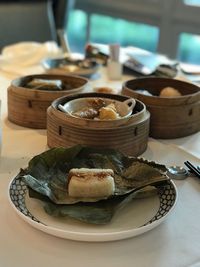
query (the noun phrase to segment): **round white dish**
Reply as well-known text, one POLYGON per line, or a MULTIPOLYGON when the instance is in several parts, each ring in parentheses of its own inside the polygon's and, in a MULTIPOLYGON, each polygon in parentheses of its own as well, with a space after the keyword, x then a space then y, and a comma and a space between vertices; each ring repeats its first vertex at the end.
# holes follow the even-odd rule
POLYGON ((63 105, 59 105, 60 110, 61 110, 69 114, 69 115, 77 117, 74 113, 85 108, 88 108, 94 106, 95 102, 99 100, 100 100, 104 101, 106 106, 110 104, 114 104, 117 112, 120 116, 120 117, 125 118, 131 115, 134 107, 135 107, 136 103, 135 99, 131 98, 124 101, 118 101, 113 99, 107 98, 87 97, 85 98, 80 98, 74 99, 68 102, 63 105))
POLYGON ((42 202, 38 200, 29 198, 27 187, 21 178, 17 175, 11 182, 9 186, 8 195, 11 205, 21 218, 35 228, 51 235, 67 239, 80 241, 97 242, 120 240, 136 236, 144 233, 156 227, 166 219, 173 209, 177 200, 177 190, 175 184, 171 181, 163 188, 158 188, 158 194, 152 197, 141 199, 135 199, 123 209, 117 212, 110 223, 106 225, 95 225, 83 223, 70 218, 54 218, 45 213, 42 206, 42 202))

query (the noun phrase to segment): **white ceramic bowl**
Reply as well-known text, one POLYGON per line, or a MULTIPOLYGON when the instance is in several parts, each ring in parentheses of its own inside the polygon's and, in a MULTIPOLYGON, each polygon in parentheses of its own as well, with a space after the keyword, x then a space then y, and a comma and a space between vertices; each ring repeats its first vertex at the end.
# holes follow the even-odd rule
POLYGON ((52 104, 55 109, 58 110, 58 116, 63 119, 72 124, 76 127, 88 127, 92 129, 100 130, 105 129, 111 129, 114 127, 122 127, 126 125, 136 123, 143 119, 146 113, 146 106, 141 102, 135 99, 126 96, 120 95, 111 94, 93 93, 81 93, 83 94, 69 95, 70 96, 60 98, 53 102, 52 104), (97 98, 105 99, 109 103, 115 101, 119 106, 120 112, 124 112, 123 116, 119 118, 115 119, 107 120, 93 119, 83 118, 78 116, 74 116, 71 111, 76 111, 77 107, 80 111, 81 105, 85 105, 89 99, 99 99, 97 98), (128 104, 130 100, 131 108, 128 104))
MULTIPOLYGON (((130 98, 124 101, 120 101, 113 99, 101 97, 87 97, 85 98, 79 98, 72 100, 68 102, 63 105, 59 104, 58 107, 60 110, 68 114, 69 115, 76 117, 75 113, 86 108, 94 107, 94 105, 98 102, 96 101, 101 101, 105 103, 104 107, 105 106, 107 106, 110 104, 114 104, 116 111, 119 115, 120 116, 117 120, 122 119, 120 118, 125 118, 131 115, 136 102, 134 98, 130 98)), ((106 120, 108 119, 103 119, 106 120)))

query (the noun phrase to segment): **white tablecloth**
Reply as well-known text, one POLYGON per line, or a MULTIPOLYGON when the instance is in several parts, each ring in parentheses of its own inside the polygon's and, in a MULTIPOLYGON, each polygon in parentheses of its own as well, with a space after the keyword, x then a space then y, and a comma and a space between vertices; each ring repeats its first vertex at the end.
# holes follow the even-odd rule
MULTIPOLYGON (((6 95, 7 87, 11 81, 4 76, 0 76, 0 98, 2 101, 1 116, 2 138, 2 150, 0 164, 0 266, 5 267, 39 267, 37 266, 50 267, 78 266, 85 267, 101 266, 108 267, 115 266, 126 267, 130 266, 143 267, 200 267, 200 214, 199 210, 200 200, 200 179, 194 177, 190 177, 185 180, 175 182, 178 189, 178 201, 174 210, 166 220, 162 224, 150 231, 136 237, 119 241, 98 243, 80 242, 63 239, 52 236, 33 228, 19 217, 10 205, 8 199, 8 186, 10 181, 18 172, 21 167, 26 167, 28 162, 33 156, 42 152, 47 149, 46 140, 46 130, 38 130, 25 128, 15 125, 7 120, 7 97, 6 95)), ((150 138, 147 151, 142 155, 148 159, 154 160, 169 165, 175 164, 182 165, 185 160, 190 160, 196 164, 200 164, 200 132, 188 137, 182 138, 175 140, 159 140, 159 142, 150 138)), ((103 75, 100 80, 92 81, 93 86, 106 85, 110 85, 115 86, 116 90, 120 90, 122 81, 111 82, 103 75)))

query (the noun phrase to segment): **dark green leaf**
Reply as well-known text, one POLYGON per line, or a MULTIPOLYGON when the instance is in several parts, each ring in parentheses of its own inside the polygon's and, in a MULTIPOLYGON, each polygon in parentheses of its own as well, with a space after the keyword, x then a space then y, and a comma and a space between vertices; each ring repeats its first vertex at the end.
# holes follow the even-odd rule
POLYGON ((112 149, 104 149, 87 147, 78 145, 70 148, 53 148, 33 158, 29 163, 28 168, 24 170, 23 178, 28 187, 32 189, 29 195, 41 199, 46 196, 50 201, 45 201, 45 210, 50 214, 56 216, 65 216, 67 215, 80 220, 93 223, 107 223, 112 217, 116 210, 123 204, 129 201, 136 192, 147 185, 154 185, 165 182, 168 178, 165 174, 166 170, 165 166, 144 160, 132 157, 127 157, 121 153, 112 149), (68 183, 68 172, 73 168, 89 168, 112 169, 114 172, 115 187, 116 187, 114 195, 108 198, 103 200, 87 198, 73 198, 68 195, 67 185, 68 183))

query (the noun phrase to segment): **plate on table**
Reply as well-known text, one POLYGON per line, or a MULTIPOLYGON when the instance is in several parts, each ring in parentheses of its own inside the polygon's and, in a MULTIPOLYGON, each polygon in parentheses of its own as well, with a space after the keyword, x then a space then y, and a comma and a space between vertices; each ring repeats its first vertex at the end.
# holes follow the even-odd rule
POLYGON ((43 65, 47 72, 47 73, 54 74, 71 74, 83 76, 88 78, 90 77, 98 71, 100 67, 100 65, 96 60, 90 59, 83 59, 59 58, 56 58, 52 59, 47 59, 43 61, 43 65))
POLYGON ((164 187, 158 187, 158 193, 154 196, 141 199, 133 199, 126 207, 115 214, 111 222, 105 225, 93 225, 81 222, 71 218, 58 218, 52 217, 45 212, 42 205, 42 201, 37 199, 29 198, 27 185, 23 181, 20 176, 16 176, 10 183, 8 192, 11 205, 20 217, 26 222, 35 228, 51 235, 72 240, 83 241, 98 242, 120 240, 136 236, 144 233, 154 228, 166 219, 173 209, 177 200, 177 190, 175 184, 169 179, 164 187))

